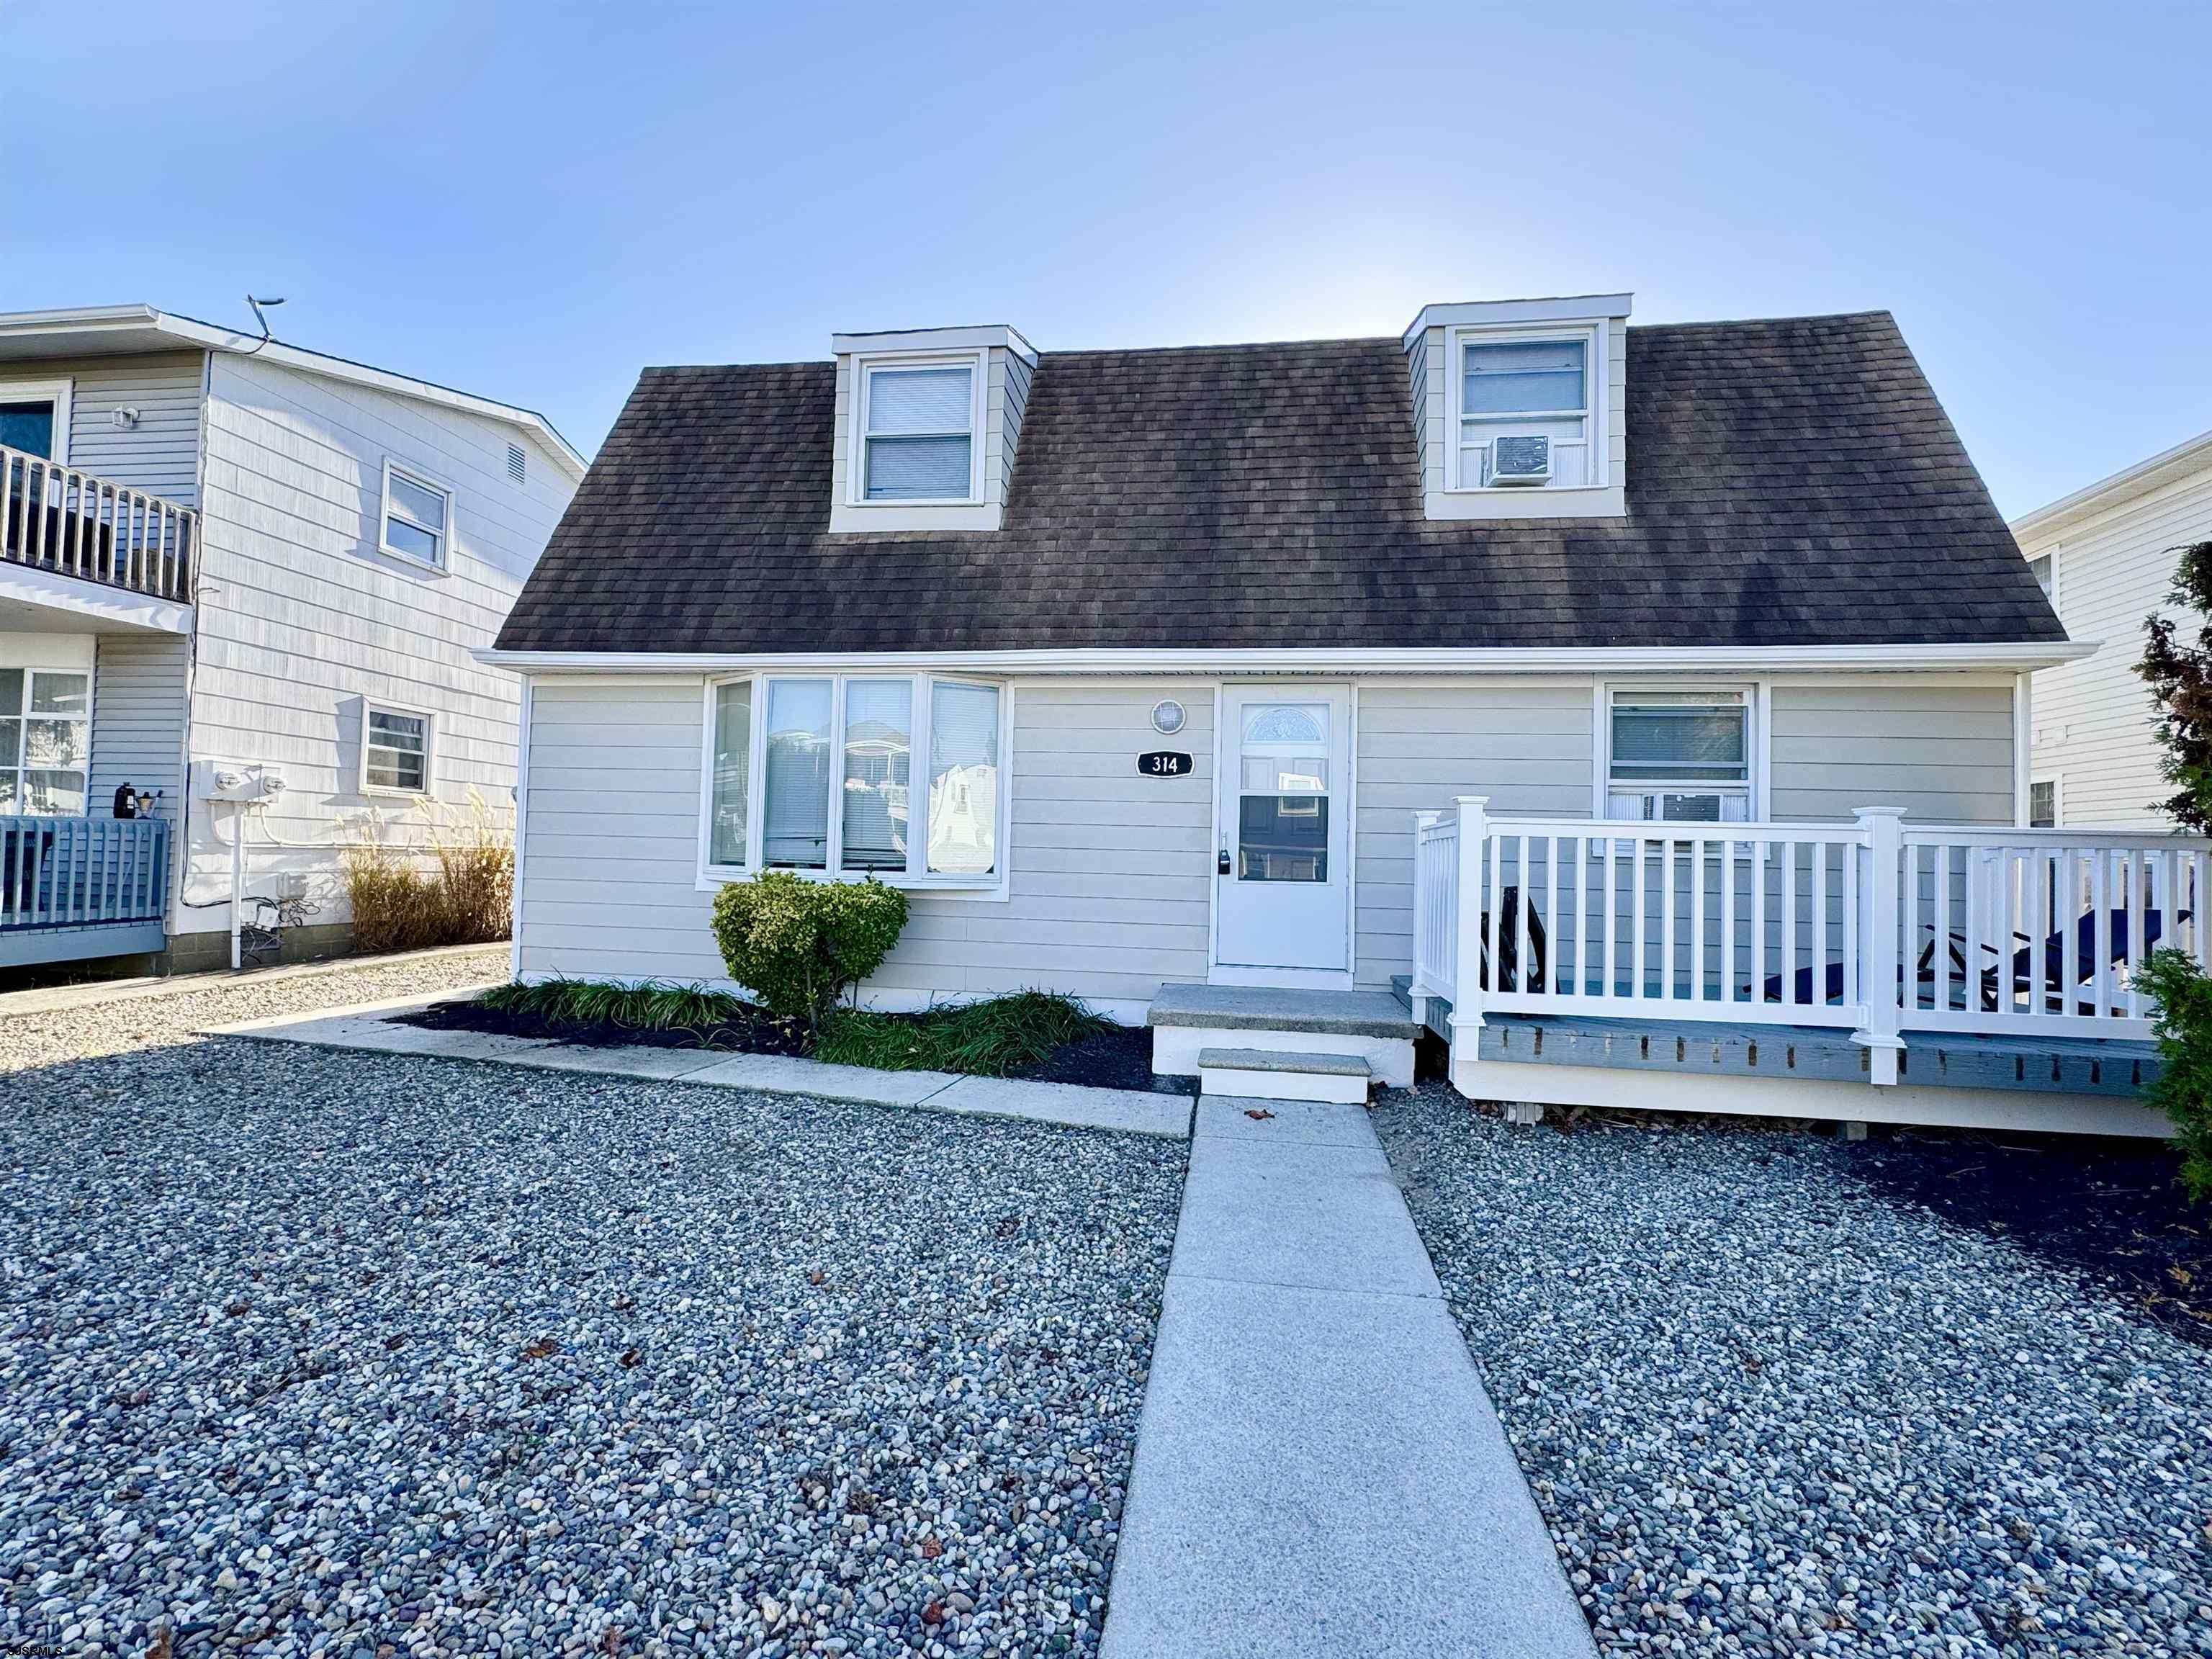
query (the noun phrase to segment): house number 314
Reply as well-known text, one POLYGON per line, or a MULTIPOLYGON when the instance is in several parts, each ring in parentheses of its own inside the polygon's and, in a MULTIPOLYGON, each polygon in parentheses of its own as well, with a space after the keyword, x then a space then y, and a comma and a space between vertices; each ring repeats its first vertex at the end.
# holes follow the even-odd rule
POLYGON ((1140 775, 1151 776, 1179 776, 1189 774, 1192 769, 1192 756, 1187 753, 1173 751, 1149 751, 1138 756, 1138 769, 1140 775))

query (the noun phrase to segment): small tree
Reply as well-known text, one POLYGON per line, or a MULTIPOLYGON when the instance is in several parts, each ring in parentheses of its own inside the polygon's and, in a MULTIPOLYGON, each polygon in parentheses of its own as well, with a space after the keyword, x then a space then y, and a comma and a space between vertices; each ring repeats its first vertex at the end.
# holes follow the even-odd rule
MULTIPOLYGON (((2191 830, 2212 833, 2212 540, 2181 549, 2168 603, 2194 613, 2197 619, 2194 643, 2184 644, 2172 619, 2154 613, 2146 622, 2147 647, 2136 671, 2151 685, 2158 705, 2161 774, 2176 792, 2155 807, 2191 830)), ((2154 951, 2142 973, 2142 984, 2157 1006, 2156 1033, 2164 1069, 2150 1097, 2173 1121, 2184 1156, 2183 1181, 2194 1199, 2212 1197, 2212 981, 2191 955, 2177 949, 2154 951)), ((2197 895, 2197 926, 2212 926, 2212 894, 2197 895)))
POLYGON ((2150 685, 2160 708, 2155 736, 2163 751, 2160 771, 2177 792, 2155 807, 2197 833, 2212 833, 2212 540, 2182 548, 2168 603, 2193 612, 2198 619, 2194 644, 2183 644, 2172 618, 2154 613, 2146 620, 2147 648, 2136 671, 2150 685))
POLYGON ((790 871, 774 871, 724 887, 714 902, 712 927, 732 978, 753 991, 771 1012, 790 1018, 805 1018, 817 1035, 823 1019, 846 989, 873 971, 894 946, 908 918, 907 896, 872 878, 855 884, 810 881, 790 871))

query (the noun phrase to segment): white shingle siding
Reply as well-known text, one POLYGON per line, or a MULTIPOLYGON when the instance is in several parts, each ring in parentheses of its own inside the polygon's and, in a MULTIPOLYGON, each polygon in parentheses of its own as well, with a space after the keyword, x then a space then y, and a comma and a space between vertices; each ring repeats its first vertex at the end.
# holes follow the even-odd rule
MULTIPOLYGON (((573 490, 566 474, 542 451, 520 486, 507 472, 507 424, 234 355, 217 354, 210 384, 202 578, 191 754, 281 764, 289 786, 282 805, 264 815, 271 844, 253 847, 256 871, 301 876, 325 905, 316 922, 342 921, 337 846, 373 805, 392 817, 396 803, 362 796, 358 783, 364 703, 372 701, 433 715, 434 794, 458 809, 474 794, 503 813, 515 778, 519 682, 473 662, 467 652, 490 642, 573 490), (420 569, 376 552, 386 456, 453 486, 455 522, 444 573, 420 569)), ((228 884, 228 851, 203 832, 191 854, 191 897, 228 884)), ((184 928, 228 927, 221 908, 185 913, 184 928)))
POLYGON ((2026 556, 2053 556, 2060 617, 2071 638, 2101 642, 2092 657, 2034 675, 2032 777, 2057 777, 2063 821, 2069 826, 2172 828, 2151 805, 2173 792, 2159 775, 2154 699, 2134 670, 2143 648, 2142 621, 2153 611, 2165 610, 2179 548, 2212 537, 2212 458, 2193 473, 2045 530, 2024 532, 2020 539, 2026 556))

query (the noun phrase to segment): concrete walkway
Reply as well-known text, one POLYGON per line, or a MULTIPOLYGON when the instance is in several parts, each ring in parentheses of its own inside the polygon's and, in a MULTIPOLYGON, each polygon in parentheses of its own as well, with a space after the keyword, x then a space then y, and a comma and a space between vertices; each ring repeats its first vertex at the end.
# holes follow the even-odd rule
POLYGON ((1595 1651, 1541 1518, 1455 1326, 1363 1106, 1202 1099, 1109 1598, 1102 1659, 1439 1659, 1505 1655, 1587 1659, 1595 1651))
POLYGON ((329 1012, 294 1015, 210 1028, 202 1033, 385 1054, 420 1055, 617 1077, 800 1095, 847 1103, 914 1107, 975 1116, 1012 1119, 1185 1139, 1190 1133, 1193 1102, 1185 1096, 951 1074, 931 1071, 890 1071, 840 1066, 798 1058, 647 1046, 599 1047, 462 1030, 436 1030, 393 1022, 393 1017, 474 991, 440 998, 398 998, 329 1012))

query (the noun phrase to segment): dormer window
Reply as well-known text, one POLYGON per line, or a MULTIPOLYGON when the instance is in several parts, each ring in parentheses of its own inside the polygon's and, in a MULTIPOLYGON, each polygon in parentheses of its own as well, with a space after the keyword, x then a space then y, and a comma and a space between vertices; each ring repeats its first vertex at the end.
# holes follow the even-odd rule
POLYGON ((1452 330, 1459 372, 1454 389, 1456 405, 1455 489, 1469 489, 1588 487, 1602 482, 1602 467, 1590 441, 1596 410, 1591 368, 1600 347, 1595 328, 1538 335, 1473 329, 1452 330))
POLYGON ((981 495, 977 478, 980 362, 975 356, 950 361, 861 362, 860 428, 863 441, 860 499, 872 502, 973 501, 981 495))

